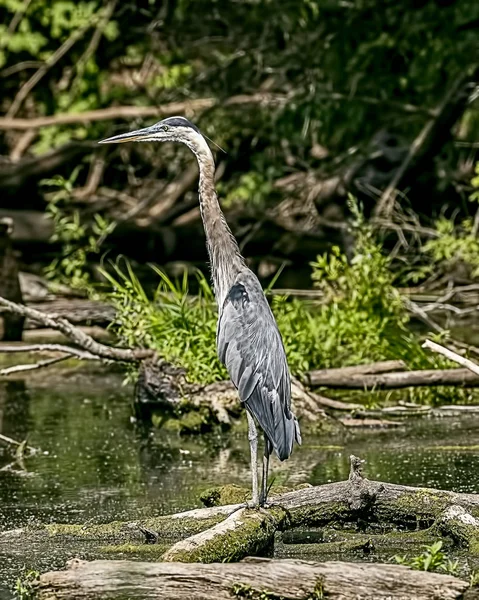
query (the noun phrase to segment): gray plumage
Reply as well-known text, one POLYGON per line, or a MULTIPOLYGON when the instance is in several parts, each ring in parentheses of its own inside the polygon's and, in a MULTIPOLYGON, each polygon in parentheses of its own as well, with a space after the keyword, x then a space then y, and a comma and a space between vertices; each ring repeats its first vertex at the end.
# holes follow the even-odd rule
POLYGON ((204 138, 196 126, 183 117, 170 117, 150 127, 104 140, 100 143, 120 143, 130 141, 176 141, 186 144, 198 159, 200 209, 205 231, 216 300, 219 313, 217 336, 218 356, 226 367, 248 414, 249 435, 253 483, 253 503, 257 505, 266 501, 269 455, 273 449, 280 460, 285 460, 290 456, 295 441, 300 445, 301 439, 299 425, 291 410, 291 381, 282 339, 275 320, 257 277, 246 265, 235 239, 225 220, 218 201, 214 184, 215 165, 212 154, 204 138), (259 499, 257 475, 257 435, 253 416, 265 433, 262 492, 259 499))
POLYGON ((294 441, 301 442, 298 423, 291 411, 291 381, 282 340, 274 318, 257 277, 248 268, 240 271, 226 297, 219 317, 217 337, 218 354, 220 359, 226 367, 243 403, 256 418, 279 459, 286 460, 292 452, 294 441))

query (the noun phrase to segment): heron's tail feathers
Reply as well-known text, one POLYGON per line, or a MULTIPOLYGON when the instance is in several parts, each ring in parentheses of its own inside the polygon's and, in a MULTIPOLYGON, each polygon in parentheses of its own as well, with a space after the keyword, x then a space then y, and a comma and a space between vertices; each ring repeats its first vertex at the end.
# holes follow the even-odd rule
POLYGON ((286 460, 291 455, 295 441, 300 445, 302 441, 299 424, 295 416, 291 411, 287 409, 275 398, 267 403, 263 402, 254 402, 254 393, 245 403, 246 408, 257 420, 271 444, 275 453, 281 461, 286 460))

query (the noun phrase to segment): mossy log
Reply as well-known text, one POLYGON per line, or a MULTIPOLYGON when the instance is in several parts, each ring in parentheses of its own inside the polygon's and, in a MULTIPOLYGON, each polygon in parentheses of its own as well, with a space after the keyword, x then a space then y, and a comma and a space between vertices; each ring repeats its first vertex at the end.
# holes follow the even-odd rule
POLYGON ((216 563, 211 564, 153 563, 122 561, 72 561, 68 570, 44 573, 40 578, 37 591, 39 600, 73 598, 88 600, 121 598, 176 600, 230 600, 234 598, 254 600, 318 600, 325 598, 340 600, 355 600, 362 598, 398 600, 406 598, 417 600, 466 600, 465 592, 469 586, 465 581, 446 575, 415 571, 402 566, 386 564, 366 564, 339 562, 322 563, 301 561, 256 559, 233 564, 216 563))
POLYGON ((216 562, 238 560, 253 554, 265 555, 272 551, 275 534, 290 531, 296 528, 333 528, 369 535, 358 539, 339 538, 333 551, 340 551, 341 543, 347 552, 351 541, 387 547, 387 538, 391 538, 391 545, 399 548, 402 542, 424 544, 433 537, 446 536, 452 545, 466 546, 471 556, 479 555, 479 495, 405 486, 373 481, 363 478, 361 460, 351 456, 351 472, 348 480, 298 490, 271 496, 268 506, 260 510, 246 508, 244 500, 244 491, 235 487, 226 494, 207 493, 208 502, 228 497, 231 504, 192 510, 167 516, 150 518, 133 523, 116 522, 99 525, 64 525, 52 524, 36 529, 18 530, 0 533, 0 547, 19 540, 41 542, 41 538, 60 543, 74 539, 100 545, 110 553, 121 552, 120 548, 129 548, 129 553, 141 556, 142 544, 148 551, 144 555, 168 561, 197 562, 216 562), (158 548, 151 552, 151 544, 157 544, 158 548))

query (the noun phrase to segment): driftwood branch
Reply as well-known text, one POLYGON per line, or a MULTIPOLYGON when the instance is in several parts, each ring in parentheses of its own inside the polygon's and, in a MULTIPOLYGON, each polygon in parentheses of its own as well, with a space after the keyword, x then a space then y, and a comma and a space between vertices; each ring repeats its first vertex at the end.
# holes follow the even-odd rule
POLYGON ((426 340, 423 345, 423 347, 429 349, 434 352, 438 353, 468 369, 473 373, 479 376, 479 365, 468 359, 445 347, 430 340, 426 340))
POLYGON ((93 600, 98 598, 133 597, 138 599, 187 600, 230 600, 234 598, 281 598, 292 600, 329 598, 339 600, 377 599, 402 600, 409 598, 416 600, 461 600, 469 584, 459 579, 446 575, 415 571, 399 565, 334 562, 321 563, 286 560, 252 559, 235 564, 208 564, 154 563, 123 561, 100 561, 88 562, 73 560, 66 571, 52 572, 42 574, 38 587, 38 600, 50 598, 78 598, 93 600))
MULTIPOLYGON (((310 528, 333 526, 337 529, 344 525, 349 531, 353 527, 368 533, 371 544, 382 531, 396 527, 414 532, 418 543, 422 543, 426 533, 430 531, 436 537, 446 535, 462 546, 468 546, 472 555, 479 552, 479 528, 475 526, 479 517, 479 495, 407 486, 368 480, 361 474, 362 460, 351 456, 351 472, 348 480, 298 490, 277 495, 272 492, 269 505, 260 511, 247 509, 244 501, 245 491, 241 489, 231 490, 231 485, 220 489, 214 498, 239 499, 238 503, 193 510, 166 516, 149 518, 134 524, 116 522, 99 525, 66 525, 48 524, 38 531, 24 530, 23 535, 26 540, 33 534, 39 544, 42 535, 50 546, 75 537, 84 541, 101 543, 107 540, 109 544, 137 543, 140 527, 154 532, 159 546, 177 541, 162 555, 165 561, 200 562, 218 562, 243 559, 246 555, 262 553, 273 544, 274 533, 289 531, 299 527, 310 528), (450 507, 454 507, 453 516, 460 514, 461 530, 457 529, 451 515, 450 507)), ((11 544, 13 536, 19 536, 16 531, 0 533, 0 544, 11 544)), ((395 533, 395 541, 401 546, 401 534, 395 533)), ((317 552, 322 553, 319 544, 317 552)))
POLYGON ((130 362, 137 362, 145 358, 153 356, 153 351, 149 350, 136 350, 110 347, 96 341, 91 337, 65 319, 61 318, 56 319, 44 313, 29 307, 12 302, 0 297, 0 307, 9 312, 23 316, 41 323, 46 327, 59 331, 67 337, 72 342, 81 349, 102 359, 106 360, 130 362))

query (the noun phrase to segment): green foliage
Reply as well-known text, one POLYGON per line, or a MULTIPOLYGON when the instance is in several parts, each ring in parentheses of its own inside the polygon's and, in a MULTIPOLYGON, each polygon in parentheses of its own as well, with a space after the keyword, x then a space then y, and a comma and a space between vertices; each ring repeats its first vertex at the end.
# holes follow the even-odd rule
POLYGON ((33 600, 35 596, 36 589, 36 585, 38 581, 40 574, 37 570, 28 570, 24 568, 23 572, 17 579, 14 589, 14 596, 15 600, 33 600))
MULTIPOLYGON (((437 233, 436 237, 429 240, 421 249, 422 254, 426 256, 427 261, 419 267, 409 273, 408 278, 416 282, 438 272, 452 273, 457 267, 464 267, 469 270, 469 275, 473 278, 479 277, 479 240, 478 236, 479 220, 479 204, 476 209, 476 216, 472 218, 467 218, 456 224, 453 220, 442 216, 434 224, 437 233)), ((468 196, 471 203, 479 203, 479 162, 475 167, 476 176, 471 179, 472 193, 468 196)))
POLYGON ((128 263, 123 270, 118 264, 113 266, 113 273, 103 270, 103 274, 112 286, 112 293, 107 296, 117 310, 117 318, 112 327, 124 343, 132 347, 139 346, 153 348, 165 359, 185 367, 189 381, 207 383, 225 379, 227 374, 224 368, 219 362, 216 352, 216 310, 213 294, 209 284, 204 275, 198 272, 199 295, 193 297, 188 294, 188 280, 186 270, 181 281, 173 282, 161 270, 154 268, 160 279, 152 300, 148 297, 128 263))
POLYGON ((451 272, 458 264, 463 264, 470 268, 472 277, 479 277, 479 238, 473 220, 469 218, 462 221, 457 228, 450 219, 443 217, 434 223, 439 237, 430 240, 423 246, 423 252, 429 256, 433 263, 430 268, 430 271, 440 269, 446 272, 451 272))
POLYGON ((46 209, 47 215, 53 222, 54 232, 51 238, 52 242, 61 244, 61 252, 59 257, 55 258, 45 270, 46 276, 51 280, 68 285, 76 289, 86 289, 91 281, 87 266, 89 256, 99 254, 103 240, 113 231, 115 224, 102 217, 99 213, 94 214, 93 221, 89 227, 81 221, 79 210, 68 211, 68 206, 72 198, 74 184, 81 167, 76 167, 67 181, 61 175, 51 179, 42 180, 42 185, 56 188, 51 197, 46 209))
POLYGON ((454 561, 449 558, 447 554, 442 551, 443 543, 442 541, 438 541, 430 546, 424 546, 424 550, 420 555, 411 557, 403 556, 395 556, 394 560, 399 564, 411 567, 412 569, 426 571, 438 571, 453 575, 457 574, 458 564, 457 560, 454 561))
MULTIPOLYGON (((473 25, 478 15, 477 1, 452 2, 437 11, 437 2, 430 0, 417 5, 365 0, 352 3, 304 1, 285 3, 279 0, 220 3, 214 0, 188 0, 162 4, 161 9, 151 0, 143 5, 117 3, 112 15, 108 13, 110 3, 99 0, 0 0, 0 68, 11 74, 0 77, 6 111, 23 83, 44 60, 52 60, 60 46, 75 36, 71 47, 47 72, 29 96, 29 108, 22 108, 17 116, 28 117, 82 111, 115 105, 162 106, 169 102, 205 98, 216 100, 215 109, 202 118, 201 126, 213 138, 228 147, 228 170, 224 184, 231 198, 256 203, 269 194, 270 178, 268 169, 274 169, 275 178, 318 167, 310 149, 317 143, 326 147, 332 160, 323 161, 327 170, 340 154, 361 145, 380 129, 393 126, 412 138, 423 127, 426 110, 435 106, 447 85, 470 66, 477 39, 473 25), (287 95, 287 101, 274 103, 248 102, 226 105, 225 98, 256 93, 287 95), (401 105, 417 105, 421 110, 403 113, 401 105)), ((40 152, 74 138, 96 139, 109 133, 111 122, 58 125, 39 129, 34 149, 40 152)), ((113 159, 108 167, 114 187, 125 188, 129 176, 121 161, 113 159)), ((471 109, 461 135, 475 141, 479 124, 471 109)))
POLYGON ((241 205, 247 203, 254 207, 264 207, 268 198, 273 190, 273 179, 272 168, 269 173, 265 173, 256 171, 252 171, 241 175, 237 184, 228 190, 225 186, 218 186, 218 190, 221 194, 222 189, 226 192, 225 197, 222 203, 224 207, 228 208, 237 204, 241 205))
POLYGON ((280 329, 283 334, 290 364, 294 372, 299 373, 315 368, 336 367, 386 359, 401 358, 413 365, 424 365, 428 361, 418 339, 407 328, 409 317, 398 291, 394 288, 389 259, 384 256, 371 228, 366 224, 355 206, 350 204, 355 216, 356 252, 351 262, 336 246, 330 254, 320 255, 312 265, 312 276, 315 286, 324 293, 324 301, 319 305, 296 300, 288 301, 283 298, 273 298, 273 305, 280 329))

